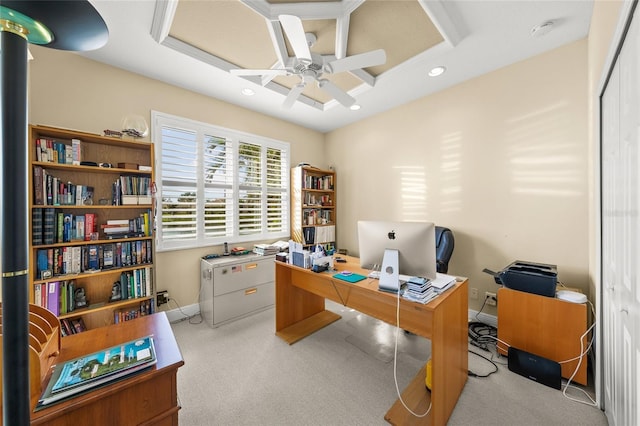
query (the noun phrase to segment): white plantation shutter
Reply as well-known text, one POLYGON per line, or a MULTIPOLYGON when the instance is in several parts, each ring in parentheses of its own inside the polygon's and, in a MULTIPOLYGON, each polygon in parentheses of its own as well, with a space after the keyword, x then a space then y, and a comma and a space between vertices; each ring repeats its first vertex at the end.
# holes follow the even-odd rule
POLYGON ((289 146, 285 143, 164 114, 152 111, 153 131, 152 139, 157 146, 158 163, 156 169, 158 192, 157 230, 158 250, 198 247, 226 242, 235 243, 244 241, 273 240, 287 238, 289 234, 289 146))

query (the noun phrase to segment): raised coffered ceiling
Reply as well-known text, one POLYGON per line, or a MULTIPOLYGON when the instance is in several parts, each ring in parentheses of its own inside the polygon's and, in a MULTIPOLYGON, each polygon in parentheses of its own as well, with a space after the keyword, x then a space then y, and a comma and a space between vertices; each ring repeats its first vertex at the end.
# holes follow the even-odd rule
MULTIPOLYGON (((237 0, 233 1, 198 1, 180 0, 171 8, 161 9, 166 15, 162 22, 169 26, 168 37, 178 40, 186 44, 174 45, 177 50, 187 54, 195 48, 201 54, 211 55, 223 70, 234 68, 257 69, 283 68, 287 59, 295 56, 288 39, 282 31, 277 17, 282 14, 301 16, 304 31, 316 36, 310 51, 333 58, 341 58, 380 49, 386 51, 386 63, 351 72, 328 74, 323 76, 348 93, 359 87, 361 92, 375 86, 376 77, 444 41, 443 37, 433 24, 422 4, 418 0, 384 1, 366 1, 362 0, 313 2, 237 0), (286 58, 281 58, 278 54, 279 45, 285 47, 286 58), (212 26, 211 16, 225 16, 212 26)), ((299 100, 321 110, 333 107, 339 107, 330 95, 313 84, 307 84, 299 100)), ((288 90, 301 83, 298 75, 288 75, 269 78, 252 76, 245 78, 282 94, 283 87, 288 90)))
POLYGON ((110 40, 104 48, 81 55, 314 129, 328 131, 438 91, 474 77, 585 37, 588 32, 593 0, 484 1, 480 0, 365 0, 324 1, 254 0, 90 0, 106 21, 110 31, 110 40), (279 14, 300 16, 305 32, 313 32, 318 39, 310 50, 328 58, 349 56, 378 49, 386 51, 386 62, 381 65, 325 76, 356 99, 361 109, 353 112, 313 85, 307 85, 302 97, 289 109, 281 107, 289 89, 300 81, 298 76, 280 76, 273 79, 257 76, 246 77, 230 74, 231 69, 266 69, 281 66, 280 59, 290 60, 294 52, 280 29, 278 19, 279 14), (553 21, 553 31, 542 37, 531 37, 531 28, 546 21, 553 21), (446 66, 447 72, 438 78, 429 78, 426 72, 438 65, 446 66), (240 93, 246 87, 256 94, 248 98, 240 93))

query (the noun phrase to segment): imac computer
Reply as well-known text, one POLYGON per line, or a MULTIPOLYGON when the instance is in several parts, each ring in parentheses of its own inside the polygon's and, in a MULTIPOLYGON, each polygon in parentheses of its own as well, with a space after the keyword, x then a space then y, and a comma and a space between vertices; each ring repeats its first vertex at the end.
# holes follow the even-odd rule
POLYGON ((361 268, 372 270, 380 270, 380 279, 389 268, 383 267, 385 256, 385 251, 392 251, 391 260, 397 265, 394 277, 400 275, 422 277, 432 280, 436 280, 436 258, 435 225, 430 222, 404 222, 382 221, 358 221, 358 237, 360 261, 361 268), (397 261, 393 260, 397 253, 397 261))

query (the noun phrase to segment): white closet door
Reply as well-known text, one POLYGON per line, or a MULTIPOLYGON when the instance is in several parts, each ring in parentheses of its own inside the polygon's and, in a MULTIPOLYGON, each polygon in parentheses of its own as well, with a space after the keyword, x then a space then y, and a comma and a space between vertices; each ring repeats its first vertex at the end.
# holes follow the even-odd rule
POLYGON ((634 18, 601 100, 602 122, 602 156, 602 279, 603 377, 605 412, 611 425, 636 425, 640 420, 638 413, 640 394, 640 292, 638 288, 638 278, 640 274, 640 195, 640 182, 638 169, 640 165, 640 87, 639 83, 640 61, 639 22, 634 18))

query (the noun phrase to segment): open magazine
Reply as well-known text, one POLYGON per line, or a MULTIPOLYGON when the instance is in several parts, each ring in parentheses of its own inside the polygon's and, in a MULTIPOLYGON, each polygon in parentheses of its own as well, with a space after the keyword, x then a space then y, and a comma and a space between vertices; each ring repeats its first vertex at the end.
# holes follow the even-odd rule
POLYGON ((156 364, 157 360, 152 336, 147 336, 113 346, 97 352, 70 360, 52 367, 53 371, 48 384, 38 402, 38 409, 45 406, 125 377, 156 364))

